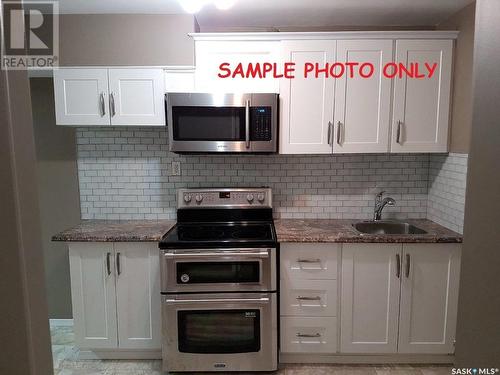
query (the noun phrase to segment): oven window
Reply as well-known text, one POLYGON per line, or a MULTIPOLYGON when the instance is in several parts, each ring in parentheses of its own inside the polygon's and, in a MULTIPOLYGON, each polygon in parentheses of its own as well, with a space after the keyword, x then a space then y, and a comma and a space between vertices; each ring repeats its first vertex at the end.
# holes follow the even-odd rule
POLYGON ((258 283, 260 280, 260 265, 259 261, 248 261, 244 262, 181 262, 177 263, 177 284, 204 283, 258 283))
POLYGON ((260 335, 260 310, 255 309, 245 310, 210 310, 178 311, 178 348, 180 352, 191 353, 237 353, 256 352, 260 351, 261 342, 260 335))
POLYGON ((176 106, 172 108, 173 134, 173 139, 180 141, 245 141, 245 107, 204 107, 176 106))

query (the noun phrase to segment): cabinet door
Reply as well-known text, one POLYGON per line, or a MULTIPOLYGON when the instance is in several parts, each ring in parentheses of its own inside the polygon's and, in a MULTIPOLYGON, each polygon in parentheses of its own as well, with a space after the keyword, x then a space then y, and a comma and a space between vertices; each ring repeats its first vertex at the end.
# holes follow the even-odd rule
MULTIPOLYGON (((370 78, 364 78, 357 74, 351 79, 346 73, 336 80, 335 87, 335 110, 334 114, 335 132, 333 149, 336 153, 389 152, 389 136, 391 93, 391 80, 383 76, 383 66, 392 60, 393 50, 393 40, 342 40, 337 42, 337 62, 350 62, 369 63, 373 64, 374 72, 370 78)), ((370 69, 365 67, 361 70, 366 74, 370 69)))
POLYGON ((57 125, 110 125, 108 94, 108 80, 107 69, 67 69, 54 69, 55 112, 57 125))
POLYGON ((109 69, 109 76, 111 125, 136 125, 165 126, 164 83, 164 74, 162 69, 109 69))
POLYGON ((279 66, 280 58, 280 41, 197 41, 195 46, 196 56, 196 90, 200 92, 214 92, 214 90, 219 92, 246 93, 279 93, 279 80, 268 73, 265 78, 243 78, 238 75, 234 78, 230 77, 225 78, 221 78, 217 75, 220 71, 219 67, 221 63, 229 63, 231 71, 235 70, 238 64, 242 64, 245 72, 249 63, 275 63, 279 66))
POLYGON ((161 329, 160 306, 161 299, 159 282, 159 256, 157 243, 115 243, 116 261, 116 286, 117 300, 118 334, 119 347, 123 349, 161 349, 161 329))
MULTIPOLYGON (((297 71, 294 79, 280 79, 280 106, 281 114, 280 153, 287 154, 327 154, 332 153, 331 136, 331 127, 333 119, 334 91, 334 79, 322 76, 318 78, 304 78, 303 71, 297 71)), ((295 62, 297 67, 303 67, 306 62, 317 63, 323 67, 327 62, 331 63, 335 58, 335 41, 284 41, 282 46, 284 62, 295 62)))
POLYGON ((394 78, 394 89, 391 152, 448 152, 448 143, 450 100, 450 89, 452 69, 452 40, 397 40, 396 45, 396 62, 407 64, 418 63, 420 73, 427 73, 424 63, 431 64, 435 63, 439 64, 430 78, 394 78))
POLYGON ((399 352, 406 353, 446 354, 454 352, 454 346, 457 312, 461 247, 457 244, 404 244, 403 249, 403 265, 399 338, 399 352))
POLYGON ((70 243, 69 249, 71 285, 75 338, 76 345, 82 349, 110 349, 118 347, 117 336, 116 305, 113 243, 70 243))
POLYGON ((398 316, 399 310, 400 280, 398 276, 398 257, 401 252, 401 244, 344 244, 342 252, 342 266, 341 329, 341 353, 397 353, 398 316))

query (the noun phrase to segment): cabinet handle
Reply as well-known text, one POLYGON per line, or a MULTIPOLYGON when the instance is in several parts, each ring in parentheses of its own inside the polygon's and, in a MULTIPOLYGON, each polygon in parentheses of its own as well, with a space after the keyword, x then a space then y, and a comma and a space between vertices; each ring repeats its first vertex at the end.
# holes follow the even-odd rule
POLYGON ((298 259, 297 262, 300 263, 321 263, 321 259, 298 259))
POLYGON ((111 254, 109 251, 106 255, 106 263, 107 275, 109 276, 111 273, 110 264, 110 260, 111 254))
POLYGON ((402 121, 399 120, 397 124, 397 143, 400 144, 401 144, 401 135, 402 121))
POLYGON ((104 96, 104 92, 103 94, 101 91, 99 100, 101 112, 101 117, 104 117, 106 114, 105 105, 104 96))
POLYGON ((332 124, 329 120, 328 125, 328 131, 327 140, 329 145, 333 144, 332 143, 331 137, 332 129, 332 124))
POLYGON ((411 259, 410 254, 406 254, 406 267, 405 274, 406 278, 408 278, 410 273, 411 259))
POLYGON ((400 254, 396 254, 396 274, 397 278, 400 278, 401 272, 401 259, 400 254))
POLYGON ((338 120, 337 127, 337 144, 340 145, 341 145, 341 131, 342 123, 339 121, 338 120))
POLYGON ((110 97, 110 106, 111 116, 114 117, 116 113, 115 102, 114 96, 114 92, 111 92, 110 97))
POLYGON ((321 337, 321 335, 320 333, 308 334, 297 333, 296 336, 296 337, 303 338, 317 338, 321 337))
POLYGON ((320 301, 321 299, 321 297, 319 296, 307 297, 309 296, 300 296, 296 297, 297 300, 314 301, 320 301))
POLYGON ((121 270, 120 255, 121 255, 119 251, 116 256, 116 260, 117 274, 120 275, 121 275, 121 270))

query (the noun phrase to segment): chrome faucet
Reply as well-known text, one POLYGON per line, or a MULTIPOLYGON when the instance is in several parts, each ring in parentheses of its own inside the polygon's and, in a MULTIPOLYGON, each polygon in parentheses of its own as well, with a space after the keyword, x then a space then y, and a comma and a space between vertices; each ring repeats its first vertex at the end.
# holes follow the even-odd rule
POLYGON ((386 191, 381 191, 381 192, 377 194, 375 199, 374 216, 374 221, 378 221, 381 220, 382 212, 383 208, 387 205, 390 206, 394 206, 396 203, 394 199, 390 197, 385 197, 387 198, 382 199, 382 197, 385 192, 386 191))

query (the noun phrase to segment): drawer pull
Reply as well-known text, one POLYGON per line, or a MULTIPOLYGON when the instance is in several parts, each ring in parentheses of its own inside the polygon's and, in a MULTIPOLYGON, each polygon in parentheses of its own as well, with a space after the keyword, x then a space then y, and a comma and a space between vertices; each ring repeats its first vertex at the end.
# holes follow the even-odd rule
POLYGON ((319 296, 314 296, 310 297, 306 296, 300 296, 296 297, 297 300, 312 301, 320 301, 321 299, 321 297, 319 296))
POLYGON ((301 338, 317 338, 321 337, 321 335, 320 333, 308 334, 297 333, 296 336, 296 337, 301 338))
POLYGON ((298 259, 297 262, 300 263, 321 263, 321 259, 298 259))

